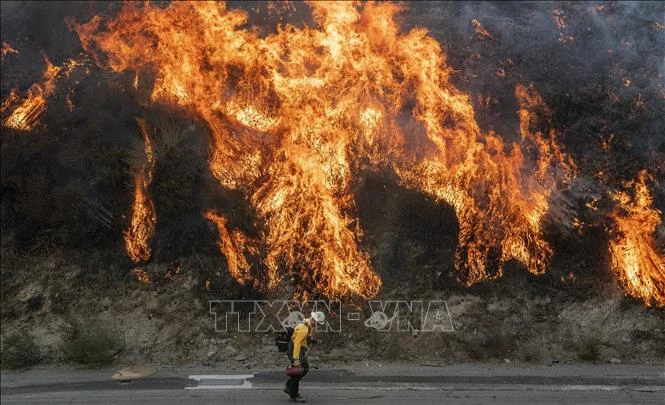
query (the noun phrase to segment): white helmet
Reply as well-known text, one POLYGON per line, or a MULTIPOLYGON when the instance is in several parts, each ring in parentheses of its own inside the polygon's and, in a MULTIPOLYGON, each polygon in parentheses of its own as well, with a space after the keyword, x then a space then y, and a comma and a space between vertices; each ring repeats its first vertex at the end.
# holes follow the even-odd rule
POLYGON ((325 316, 323 312, 319 311, 315 312, 311 312, 311 318, 321 325, 325 324, 325 316))

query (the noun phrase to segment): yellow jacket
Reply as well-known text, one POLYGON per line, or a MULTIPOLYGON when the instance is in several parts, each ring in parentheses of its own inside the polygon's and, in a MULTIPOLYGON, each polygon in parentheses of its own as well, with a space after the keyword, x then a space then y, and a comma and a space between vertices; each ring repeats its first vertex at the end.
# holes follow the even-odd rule
POLYGON ((301 347, 308 348, 307 338, 311 332, 310 323, 310 318, 306 318, 304 321, 296 326, 292 335, 293 349, 292 355, 294 360, 298 360, 299 359, 301 347))

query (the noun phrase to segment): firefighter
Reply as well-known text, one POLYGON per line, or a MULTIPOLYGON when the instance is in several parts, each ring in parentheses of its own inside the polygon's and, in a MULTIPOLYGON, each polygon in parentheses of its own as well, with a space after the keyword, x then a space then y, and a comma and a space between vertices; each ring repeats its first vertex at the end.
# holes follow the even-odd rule
POLYGON ((315 341, 312 336, 312 331, 316 324, 325 325, 325 316, 323 312, 312 312, 310 318, 305 319, 295 327, 290 341, 287 348, 287 354, 292 367, 300 367, 301 373, 295 376, 291 376, 287 382, 283 391, 288 394, 293 401, 298 402, 304 402, 299 393, 299 384, 301 379, 307 374, 309 367, 307 356, 307 350, 310 343, 314 345, 315 341))

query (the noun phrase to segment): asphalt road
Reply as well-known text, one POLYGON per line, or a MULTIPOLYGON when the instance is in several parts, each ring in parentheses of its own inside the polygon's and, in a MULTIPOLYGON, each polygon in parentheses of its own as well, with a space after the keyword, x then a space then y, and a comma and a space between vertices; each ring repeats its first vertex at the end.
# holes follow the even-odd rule
MULTIPOLYGON (((444 367, 429 367, 402 365, 375 367, 367 366, 314 370, 302 381, 301 394, 312 404, 451 404, 665 404, 665 366, 608 366, 506 367, 491 365, 460 365, 444 367)), ((110 380, 113 370, 92 371, 47 369, 27 372, 2 372, 1 404, 174 404, 287 404, 291 402, 282 391, 284 378, 279 371, 236 371, 216 369, 178 369, 160 370, 149 378, 128 382, 119 382, 110 380)))

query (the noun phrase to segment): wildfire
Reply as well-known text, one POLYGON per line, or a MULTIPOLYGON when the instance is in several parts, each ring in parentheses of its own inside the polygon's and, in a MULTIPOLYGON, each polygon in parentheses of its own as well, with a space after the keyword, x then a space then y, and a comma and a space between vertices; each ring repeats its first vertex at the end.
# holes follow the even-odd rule
MULTIPOLYGON (((573 175, 574 166, 556 144, 556 134, 533 117, 546 108, 534 88, 525 85, 516 88, 522 142, 507 146, 499 135, 479 129, 469 98, 452 85, 440 44, 419 27, 402 34, 394 18, 401 7, 386 3, 309 2, 317 26, 301 28, 287 25, 264 37, 243 27, 248 15, 216 2, 173 2, 164 7, 129 2, 114 19, 102 23, 100 16, 76 28, 84 48, 115 71, 150 71, 156 75, 151 98, 196 112, 208 125, 212 134, 209 167, 222 186, 243 191, 263 229, 257 240, 249 240, 239 231, 230 231, 225 216, 210 211, 204 215, 217 225, 221 250, 234 277, 244 283, 256 276, 247 257, 259 257, 268 272, 267 289, 276 286, 283 272, 299 280, 299 295, 314 291, 330 296, 355 295, 372 298, 382 285, 363 247, 352 187, 359 170, 390 170, 404 186, 420 190, 451 206, 457 214, 460 230, 456 261, 460 279, 469 284, 500 275, 505 263, 515 259, 536 275, 544 272, 553 250, 542 237, 540 228, 548 209, 548 197, 573 175)), ((130 235, 144 235, 141 240, 146 242, 154 227, 154 209, 147 196, 147 182, 137 177, 137 189, 130 235)))
POLYGON ((170 266, 166 273, 164 277, 165 280, 169 281, 173 281, 177 278, 181 271, 181 267, 179 263, 177 263, 173 266, 170 266))
POLYGON ((493 39, 493 37, 483 26, 477 19, 472 19, 471 22, 473 26, 475 31, 475 35, 481 40, 486 40, 493 39))
POLYGON ((220 238, 219 243, 219 248, 222 254, 226 257, 229 270, 231 274, 239 283, 244 284, 252 279, 250 272, 250 266, 245 253, 248 249, 252 251, 247 242, 247 237, 238 230, 230 232, 227 226, 228 221, 225 217, 221 216, 215 212, 210 211, 205 214, 205 218, 216 224, 220 238))
POLYGON ((18 90, 13 89, 2 105, 2 114, 7 110, 11 110, 11 113, 3 121, 3 126, 19 130, 30 131, 36 126, 42 113, 46 110, 47 103, 47 99, 53 92, 55 88, 55 80, 62 68, 54 66, 45 56, 44 60, 45 64, 44 83, 35 83, 28 89, 26 97, 19 102, 18 90))
POLYGON ((621 285, 628 295, 642 299, 648 307, 654 303, 660 306, 665 305, 665 256, 656 248, 654 237, 656 229, 660 222, 661 212, 652 206, 652 196, 646 183, 648 176, 647 171, 641 171, 637 179, 626 183, 626 191, 612 192, 612 197, 617 204, 620 211, 615 213, 612 217, 616 226, 613 230, 610 242, 610 250, 612 261, 612 269, 618 275, 621 285))
POLYGON ((144 262, 149 260, 151 256, 151 250, 149 246, 149 242, 155 230, 156 224, 156 217, 155 206, 148 193, 148 189, 151 182, 154 166, 154 161, 152 141, 150 134, 151 130, 147 123, 144 119, 138 118, 136 120, 145 141, 145 150, 146 162, 139 168, 134 170, 134 182, 135 190, 130 227, 124 233, 125 248, 132 261, 136 263, 144 262))
MULTIPOLYGON (((3 117, 2 125, 9 128, 26 131, 33 130, 39 123, 41 115, 46 111, 47 105, 47 98, 51 96, 54 92, 56 87, 56 82, 61 75, 69 76, 77 68, 82 66, 82 62, 72 59, 68 60, 61 66, 56 66, 52 64, 48 58, 44 55, 45 70, 43 75, 44 83, 34 83, 27 91, 25 97, 21 100, 18 89, 12 89, 9 95, 3 100, 1 110, 3 117)), ((4 54, 4 44, 3 46, 3 56, 4 54)))
POLYGON ((131 271, 136 275, 138 281, 142 284, 146 285, 151 283, 151 279, 149 274, 147 272, 140 268, 135 268, 135 269, 131 271))
POLYGON ((4 60, 5 57, 10 54, 14 54, 19 53, 19 51, 15 49, 8 43, 4 41, 2 42, 1 55, 1 60, 4 60))
POLYGON ((556 9, 552 11, 552 17, 559 31, 559 36, 558 38, 559 42, 568 43, 574 41, 574 37, 570 31, 565 21, 565 13, 560 9, 556 9))
POLYGON ((227 106, 227 114, 232 117, 233 117, 243 125, 264 132, 268 131, 274 128, 277 123, 276 119, 270 117, 259 111, 252 105, 240 106, 234 103, 229 103, 227 106))

